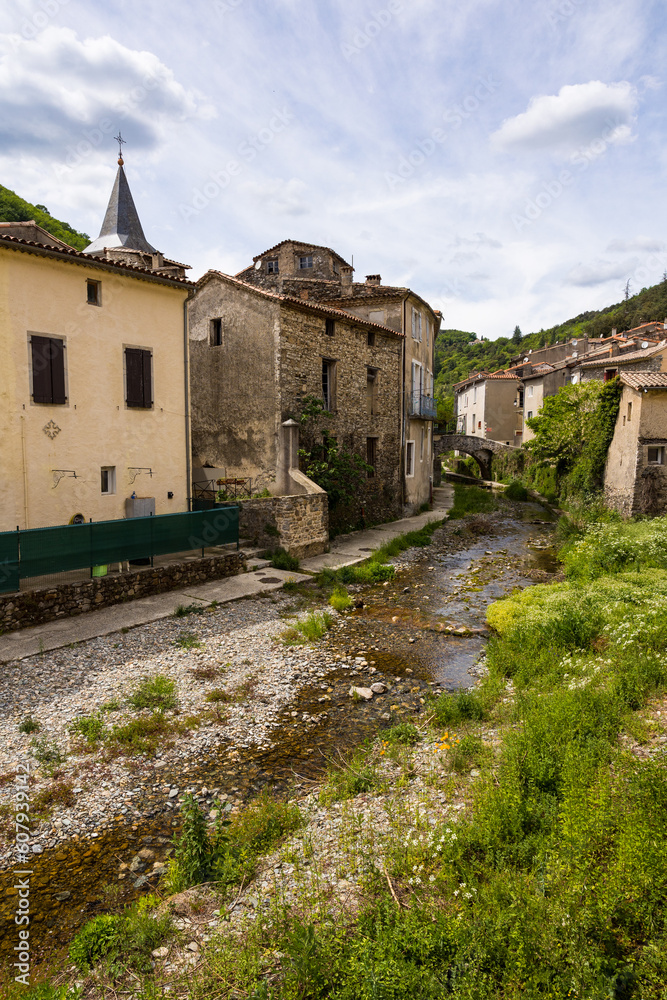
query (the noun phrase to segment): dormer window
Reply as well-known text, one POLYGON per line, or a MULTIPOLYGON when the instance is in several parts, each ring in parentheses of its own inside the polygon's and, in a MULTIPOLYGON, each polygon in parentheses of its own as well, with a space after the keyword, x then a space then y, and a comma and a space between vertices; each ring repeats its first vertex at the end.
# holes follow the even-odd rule
POLYGON ((279 273, 279 263, 277 257, 272 259, 268 259, 266 263, 267 265, 267 273, 271 274, 275 274, 279 273))
POLYGON ((299 269, 313 269, 313 255, 305 255, 299 257, 299 269))

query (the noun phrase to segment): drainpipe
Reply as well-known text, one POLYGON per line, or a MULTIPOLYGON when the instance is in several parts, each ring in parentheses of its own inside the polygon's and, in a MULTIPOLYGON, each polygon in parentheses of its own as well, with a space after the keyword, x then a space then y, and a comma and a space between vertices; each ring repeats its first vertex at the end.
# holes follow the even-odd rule
POLYGON ((28 488, 27 465, 26 453, 25 432, 25 418, 22 414, 21 419, 21 444, 22 454, 23 476, 24 498, 24 513, 25 525, 26 531, 29 527, 29 522, 28 517, 29 513, 28 500, 28 488))
POLYGON ((407 336, 406 315, 407 317, 407 299, 403 299, 403 331, 402 350, 403 354, 402 361, 402 379, 400 399, 400 439, 401 443, 400 452, 400 476, 401 498, 401 507, 405 506, 405 458, 406 424, 405 408, 406 398, 405 382, 406 374, 406 358, 407 350, 406 346, 407 336))
POLYGON ((184 329, 184 394, 185 414, 186 490, 187 509, 191 510, 191 457, 190 452, 191 448, 190 437, 190 405, 189 382, 189 351, 188 328, 188 296, 183 303, 184 329))

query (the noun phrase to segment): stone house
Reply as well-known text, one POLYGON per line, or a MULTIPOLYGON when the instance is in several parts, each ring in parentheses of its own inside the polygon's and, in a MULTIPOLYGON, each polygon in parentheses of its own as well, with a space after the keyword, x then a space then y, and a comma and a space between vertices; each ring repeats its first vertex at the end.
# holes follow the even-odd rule
POLYGON ((466 379, 454 385, 455 401, 455 414, 458 434, 473 435, 511 445, 515 444, 517 429, 517 394, 520 382, 516 371, 500 370, 494 373, 480 372, 472 374, 466 379))
POLYGON ((33 223, 0 227, 0 341, 4 369, 0 381, 0 438, 4 473, 0 487, 0 531, 66 524, 76 515, 99 521, 125 517, 125 501, 134 492, 154 497, 156 514, 187 510, 189 474, 189 448, 187 342, 183 308, 192 284, 171 268, 152 267, 153 257, 140 247, 141 262, 131 257, 133 233, 122 227, 132 215, 139 222, 119 163, 119 195, 109 207, 104 223, 115 230, 117 247, 126 237, 127 257, 114 259, 95 243, 82 254, 50 236, 33 223))
POLYGON ((663 340, 656 344, 647 342, 647 346, 623 351, 616 344, 583 360, 573 369, 572 382, 585 381, 592 379, 607 381, 624 372, 659 372, 667 370, 667 340, 663 340))
POLYGON ((623 386, 617 420, 605 467, 604 492, 606 503, 626 516, 638 514, 664 514, 667 509, 667 372, 631 372, 621 371, 620 378, 623 386))
POLYGON ((400 386, 400 503, 406 513, 414 510, 430 499, 433 473, 433 422, 438 412, 433 390, 435 341, 443 317, 415 292, 406 287, 382 285, 381 275, 367 275, 365 282, 353 282, 353 267, 331 248, 290 240, 285 240, 254 258, 252 265, 235 276, 253 286, 292 296, 303 301, 316 301, 350 313, 369 323, 390 329, 400 336, 401 353, 396 356, 400 386))
MULTIPOLYGON (((303 491, 285 479, 285 449, 294 449, 289 421, 302 414, 307 398, 323 399, 328 416, 319 419, 319 428, 326 428, 346 449, 361 456, 372 469, 359 495, 356 512, 347 512, 353 521, 362 514, 368 522, 385 520, 400 514, 400 359, 403 349, 401 334, 388 326, 362 319, 328 303, 319 303, 264 288, 211 270, 198 281, 189 304, 189 326, 192 399, 192 443, 195 478, 204 481, 214 477, 252 479, 252 490, 266 488, 273 494, 303 491)), ((292 453, 287 466, 295 467, 299 462, 292 453)))

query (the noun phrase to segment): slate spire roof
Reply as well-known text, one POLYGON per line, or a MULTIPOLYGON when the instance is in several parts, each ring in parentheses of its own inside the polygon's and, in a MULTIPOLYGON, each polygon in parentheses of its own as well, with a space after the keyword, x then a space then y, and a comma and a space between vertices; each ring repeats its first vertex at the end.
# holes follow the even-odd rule
POLYGON ((84 253, 99 254, 106 248, 115 248, 122 247, 147 253, 159 252, 146 241, 123 167, 122 156, 118 161, 119 166, 106 212, 98 238, 85 248, 84 253))

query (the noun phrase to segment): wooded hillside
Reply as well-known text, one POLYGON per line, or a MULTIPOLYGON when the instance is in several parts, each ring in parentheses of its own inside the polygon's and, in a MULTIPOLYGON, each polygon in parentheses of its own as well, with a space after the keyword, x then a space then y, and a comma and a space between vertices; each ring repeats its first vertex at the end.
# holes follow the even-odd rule
POLYGON ((83 250, 91 241, 88 235, 77 231, 67 223, 54 218, 44 205, 34 205, 21 198, 12 191, 0 185, 0 221, 15 222, 33 220, 52 235, 78 250, 83 250))

